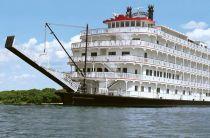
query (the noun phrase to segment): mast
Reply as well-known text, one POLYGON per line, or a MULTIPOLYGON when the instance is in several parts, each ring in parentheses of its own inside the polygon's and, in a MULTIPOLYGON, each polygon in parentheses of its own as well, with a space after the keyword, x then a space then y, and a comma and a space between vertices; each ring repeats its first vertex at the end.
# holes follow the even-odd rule
POLYGON ((86 40, 85 53, 85 57, 84 70, 84 93, 86 93, 87 92, 86 79, 87 63, 87 53, 88 39, 88 28, 89 28, 87 23, 86 30, 86 40))

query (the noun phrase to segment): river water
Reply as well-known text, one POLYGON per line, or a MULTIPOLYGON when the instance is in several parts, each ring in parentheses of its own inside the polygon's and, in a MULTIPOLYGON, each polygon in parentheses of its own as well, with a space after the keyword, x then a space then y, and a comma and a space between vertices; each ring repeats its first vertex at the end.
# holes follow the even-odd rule
POLYGON ((33 105, 18 106, 10 105, 0 105, 0 138, 8 137, 15 138, 44 138, 48 137, 67 138, 76 137, 80 138, 87 137, 111 138, 144 137, 203 137, 205 138, 210 137, 210 108, 188 108, 124 108, 81 107, 53 105, 39 105, 41 106, 33 105))

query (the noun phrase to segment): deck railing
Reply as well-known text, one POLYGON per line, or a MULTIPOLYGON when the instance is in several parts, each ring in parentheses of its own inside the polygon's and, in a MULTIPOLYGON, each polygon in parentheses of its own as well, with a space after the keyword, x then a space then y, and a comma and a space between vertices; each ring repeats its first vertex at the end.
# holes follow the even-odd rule
MULTIPOLYGON (((210 61, 206 59, 199 57, 186 53, 185 53, 181 51, 169 48, 168 47, 153 43, 144 41, 136 40, 119 40, 115 41, 100 41, 90 42, 88 43, 88 47, 122 47, 133 47, 131 48, 138 47, 147 48, 155 50, 160 52, 165 53, 179 57, 181 57, 188 60, 192 60, 190 61, 201 63, 206 65, 210 65, 210 61)), ((80 48, 85 47, 85 43, 73 43, 71 46, 71 48, 80 48)))
MULTIPOLYGON (((87 72, 86 76, 87 78, 103 80, 106 79, 120 80, 131 81, 142 81, 147 82, 158 83, 172 85, 187 87, 189 87, 197 89, 203 89, 210 90, 210 86, 209 84, 199 83, 189 81, 185 81, 181 80, 171 79, 159 77, 150 76, 137 74, 125 73, 106 72, 87 72)), ((82 77, 79 73, 75 72, 73 72, 68 74, 70 78, 78 78, 82 77)))
MULTIPOLYGON (((165 67, 169 69, 183 72, 201 76, 206 77, 210 74, 206 71, 199 70, 194 68, 187 67, 180 65, 168 62, 165 61, 148 58, 133 56, 98 56, 94 57, 88 56, 87 59, 88 62, 105 62, 103 63, 120 62, 129 63, 138 64, 149 65, 159 67, 165 67)), ((76 62, 83 62, 85 61, 85 57, 73 57, 73 60, 76 62)))
MULTIPOLYGON (((185 40, 179 38, 166 33, 160 30, 152 28, 144 27, 128 27, 124 28, 111 28, 109 29, 105 28, 95 29, 89 30, 89 35, 103 34, 106 33, 137 33, 147 33, 157 35, 174 42, 183 46, 186 46, 192 49, 196 49, 198 51, 208 54, 210 53, 210 49, 199 46, 191 42, 189 42, 185 40)), ((82 36, 86 34, 85 30, 84 32, 83 30, 81 33, 82 36)))

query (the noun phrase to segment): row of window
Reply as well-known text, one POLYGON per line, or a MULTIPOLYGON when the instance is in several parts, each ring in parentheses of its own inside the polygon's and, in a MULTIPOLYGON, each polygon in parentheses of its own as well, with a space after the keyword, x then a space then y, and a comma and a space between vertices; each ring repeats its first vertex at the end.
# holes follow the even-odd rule
MULTIPOLYGON (((130 52, 128 51, 122 51, 122 56, 130 55, 130 52)), ((113 52, 108 52, 108 55, 112 56, 110 55, 116 55, 116 52, 112 51, 113 52)), ((97 56, 97 52, 91 52, 91 56, 97 56)), ((85 56, 85 53, 82 53, 82 56, 85 56)))
POLYGON ((138 21, 123 21, 119 22, 112 22, 108 23, 108 28, 112 28, 127 27, 152 27, 155 25, 153 24, 148 24, 144 22, 138 21))
POLYGON ((179 76, 177 73, 177 75, 170 73, 169 73, 158 71, 155 70, 155 71, 147 69, 146 70, 146 75, 149 76, 162 77, 164 78, 175 79, 179 80, 179 76))
MULTIPOLYGON (((184 89, 182 92, 183 95, 188 95, 186 94, 191 95, 192 95, 192 92, 190 91, 187 93, 184 89)), ((141 92, 144 92, 145 91, 145 87, 143 86, 141 86, 141 92)), ((159 88, 157 88, 156 91, 157 94, 159 94, 161 89, 159 88)), ((170 94, 170 89, 166 89, 166 94, 170 94)), ((151 87, 146 87, 148 88, 148 92, 150 93, 152 89, 151 87)), ((135 91, 138 91, 139 87, 137 86, 135 86, 135 91)), ((176 88, 174 94, 178 94, 178 90, 176 88)), ((209 97, 210 97, 210 93, 206 93, 206 96, 209 97)))

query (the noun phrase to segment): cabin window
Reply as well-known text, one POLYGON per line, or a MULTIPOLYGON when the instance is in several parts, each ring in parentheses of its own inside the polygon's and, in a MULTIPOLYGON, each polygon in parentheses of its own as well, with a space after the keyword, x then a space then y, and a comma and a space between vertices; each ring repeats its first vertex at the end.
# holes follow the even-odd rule
POLYGON ((125 26, 124 22, 121 22, 121 27, 124 27, 125 26))
POLYGON ((85 53, 82 53, 82 56, 85 56, 85 53))
POLYGON ((117 72, 121 72, 121 68, 117 68, 117 72))
POLYGON ((87 72, 90 72, 92 70, 89 68, 88 67, 87 72))
POLYGON ((137 21, 136 24, 136 26, 141 26, 141 22, 139 21, 137 21))
POLYGON ((175 78, 175 74, 173 74, 172 77, 173 80, 175 78))
POLYGON ((154 71, 150 70, 150 76, 152 76, 152 72, 154 71))
POLYGON ((148 87, 148 92, 151 92, 151 87, 148 87))
POLYGON ((176 94, 178 94, 178 90, 176 88, 175 93, 176 94))
POLYGON ((145 22, 142 22, 142 27, 145 27, 145 22))
POLYGON ((115 28, 115 22, 112 22, 112 28, 115 28))
POLYGON ((191 91, 189 91, 189 95, 191 95, 191 91))
POLYGON ((130 52, 124 51, 122 52, 122 56, 129 55, 130 55, 130 52))
POLYGON ((130 22, 128 21, 126 21, 125 24, 126 27, 129 27, 130 22))
POLYGON ((135 86, 135 91, 138 91, 138 86, 135 86))
POLYGON ((116 55, 116 52, 109 52, 108 55, 116 55))
POLYGON ((119 28, 120 27, 120 23, 118 22, 116 22, 116 28, 119 28))
POLYGON ((159 41, 157 41, 157 44, 159 44, 159 41))
POLYGON ((97 72, 102 72, 102 68, 97 68, 97 72))
POLYGON ((185 95, 185 90, 183 90, 183 95, 185 95))
POLYGON ((144 58, 147 58, 147 53, 144 53, 144 58))
POLYGON ((144 86, 141 86, 141 92, 144 92, 144 86))
POLYGON ((157 88, 156 91, 158 93, 160 93, 160 88, 157 88))
POLYGON ((127 73, 127 68, 123 68, 123 73, 127 73))
POLYGON ((149 71, 150 70, 146 69, 146 75, 149 75, 149 71))
POLYGON ((164 72, 164 78, 166 78, 166 72, 164 72))
POLYGON ((135 70, 135 74, 139 73, 137 72, 139 71, 135 70))
POLYGON ((158 70, 157 73, 157 77, 159 77, 160 72, 158 70))
POLYGON ((168 90, 167 88, 166 93, 169 94, 169 89, 168 90))
POLYGON ((162 72, 160 72, 160 77, 162 77, 162 72))
POLYGON ((97 56, 97 52, 93 52, 92 51, 91 56, 97 56))
POLYGON ((108 28, 111 28, 111 23, 108 23, 108 28))
POLYGON ((131 21, 131 26, 134 27, 135 25, 135 21, 131 21))
POLYGON ((156 71, 154 71, 154 76, 156 76, 156 71))

